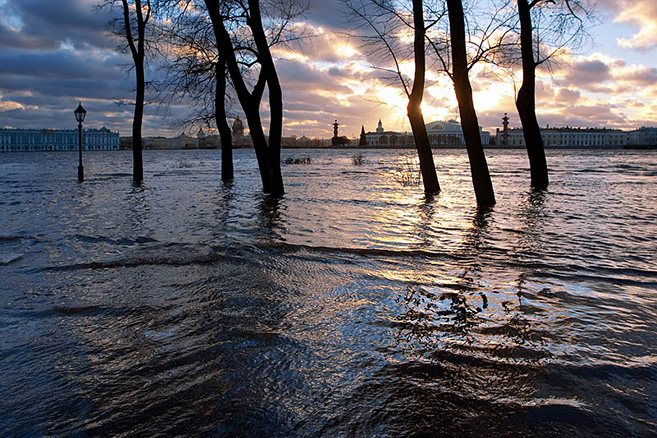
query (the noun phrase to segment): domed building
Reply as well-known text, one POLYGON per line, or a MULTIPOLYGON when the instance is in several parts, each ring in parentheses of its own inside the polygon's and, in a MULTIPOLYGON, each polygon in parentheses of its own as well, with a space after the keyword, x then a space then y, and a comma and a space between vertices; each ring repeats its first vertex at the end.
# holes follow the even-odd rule
MULTIPOLYGON (((426 125, 427 131, 432 147, 465 145, 465 142, 461 125, 455 120, 451 119, 446 122, 442 121, 437 121, 431 122, 426 125)), ((490 141, 490 133, 479 127, 479 131, 482 145, 488 145, 490 141)))
MULTIPOLYGON (((461 126, 456 120, 450 120, 446 121, 434 121, 426 124, 427 131, 431 147, 457 147, 464 146, 465 142, 461 126)), ((397 132, 384 130, 381 120, 379 120, 376 131, 364 133, 367 142, 367 146, 389 148, 397 147, 401 148, 406 147, 414 147, 414 139, 412 133, 406 132, 397 132)), ((490 140, 490 133, 479 127, 481 140, 483 145, 488 145, 490 140)))

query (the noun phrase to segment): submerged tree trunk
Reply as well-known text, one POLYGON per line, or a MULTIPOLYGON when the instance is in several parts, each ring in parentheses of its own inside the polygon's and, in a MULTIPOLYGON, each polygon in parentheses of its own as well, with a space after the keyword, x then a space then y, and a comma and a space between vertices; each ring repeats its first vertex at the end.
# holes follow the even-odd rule
POLYGON ((419 161, 425 192, 428 194, 438 193, 440 188, 437 176, 431 148, 421 108, 423 97, 425 82, 425 71, 426 67, 424 39, 425 35, 423 4, 422 0, 413 0, 414 28, 414 44, 415 72, 412 90, 409 96, 409 100, 407 108, 407 112, 411 126, 418 155, 419 161))
POLYGON ((221 177, 223 181, 230 181, 234 179, 232 135, 231 129, 227 121, 225 106, 226 80, 226 71, 225 62, 221 55, 215 67, 216 84, 215 99, 215 119, 217 128, 220 136, 222 153, 221 158, 221 177))
POLYGON ((451 45, 453 65, 453 80, 458 103, 463 133, 469 158, 473 184, 478 206, 492 206, 496 203, 491 179, 481 140, 478 121, 474 105, 471 86, 468 75, 464 16, 462 0, 447 0, 450 27, 451 45))
POLYGON ((219 0, 204 0, 212 23, 219 50, 225 58, 226 65, 242 108, 246 116, 258 163, 264 192, 277 196, 285 194, 281 172, 280 154, 282 130, 282 93, 281 88, 262 24, 258 0, 249 0, 247 24, 252 32, 257 52, 257 57, 261 67, 259 76, 253 90, 249 91, 238 63, 232 41, 224 22, 225 18, 221 14, 219 0), (260 114, 260 106, 266 85, 269 90, 270 118, 269 143, 265 137, 260 114))
POLYGON ((145 97, 145 75, 143 61, 143 56, 139 62, 135 62, 136 78, 137 89, 136 92, 135 107, 132 131, 133 155, 133 182, 138 185, 143 182, 143 169, 142 146, 142 128, 145 97))
POLYGON ((547 165, 543 142, 535 110, 535 94, 536 62, 534 58, 531 13, 531 7, 526 0, 517 0, 521 32, 521 45, 523 76, 523 81, 516 100, 516 105, 522 125, 530 166, 532 188, 540 190, 547 188, 549 181, 547 165))

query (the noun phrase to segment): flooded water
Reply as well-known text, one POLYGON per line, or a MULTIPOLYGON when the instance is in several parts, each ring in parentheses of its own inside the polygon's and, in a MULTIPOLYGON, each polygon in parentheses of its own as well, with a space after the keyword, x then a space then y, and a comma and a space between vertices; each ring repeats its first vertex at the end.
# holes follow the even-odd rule
POLYGON ((657 151, 548 151, 552 183, 547 194, 529 193, 527 159, 523 151, 487 151, 498 203, 491 211, 476 210, 464 151, 442 150, 434 153, 443 192, 432 200, 424 198, 411 151, 362 151, 363 163, 353 164, 354 151, 284 150, 283 158, 310 158, 310 164, 283 164, 286 194, 280 201, 262 196, 253 151, 237 150, 235 185, 221 184, 219 151, 145 151, 146 182, 141 189, 131 186, 131 152, 101 152, 85 154, 85 183, 78 184, 75 153, 0 154, 0 437, 302 436, 655 436, 657 424, 657 151))

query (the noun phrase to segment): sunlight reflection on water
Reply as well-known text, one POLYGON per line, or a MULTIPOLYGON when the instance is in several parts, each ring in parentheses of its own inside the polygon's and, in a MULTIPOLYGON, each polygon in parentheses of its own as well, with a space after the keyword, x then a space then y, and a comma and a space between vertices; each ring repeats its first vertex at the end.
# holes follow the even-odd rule
POLYGON ((130 435, 267 436, 575 435, 649 435, 656 430, 657 335, 655 234, 657 230, 655 152, 601 151, 548 151, 553 184, 545 194, 528 193, 526 157, 522 151, 489 151, 489 161, 499 204, 487 212, 475 208, 465 152, 445 149, 434 153, 443 193, 427 200, 417 179, 412 151, 363 151, 363 164, 353 164, 353 151, 284 150, 284 157, 310 157, 309 164, 283 165, 287 193, 281 200, 262 196, 252 151, 236 150, 236 180, 230 187, 219 182, 219 151, 145 151, 146 183, 138 189, 130 184, 130 153, 89 153, 85 184, 77 184, 72 154, 0 154, 1 205, 0 262, 0 436, 130 435))

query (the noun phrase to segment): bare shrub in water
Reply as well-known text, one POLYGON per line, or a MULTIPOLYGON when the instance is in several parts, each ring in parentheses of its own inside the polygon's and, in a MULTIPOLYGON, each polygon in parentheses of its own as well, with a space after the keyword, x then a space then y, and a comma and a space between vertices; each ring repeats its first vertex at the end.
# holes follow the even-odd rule
POLYGON ((416 186, 421 184, 422 180, 422 175, 419 167, 412 158, 407 156, 405 158, 405 162, 398 162, 394 170, 395 174, 395 179, 403 186, 416 186))
POLYGON ((284 160, 284 164, 289 165, 307 164, 306 165, 313 163, 311 157, 300 157, 295 158, 291 157, 289 157, 284 160))

